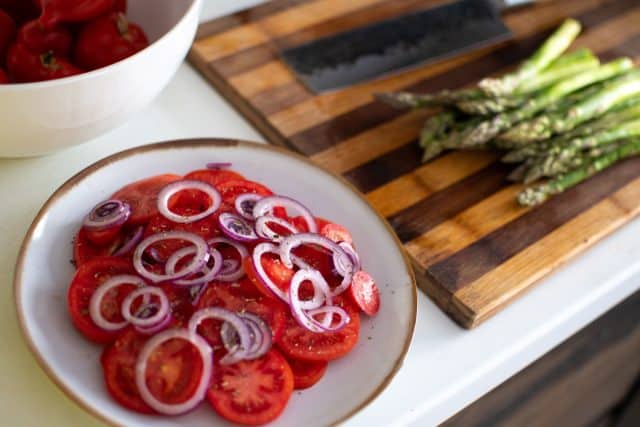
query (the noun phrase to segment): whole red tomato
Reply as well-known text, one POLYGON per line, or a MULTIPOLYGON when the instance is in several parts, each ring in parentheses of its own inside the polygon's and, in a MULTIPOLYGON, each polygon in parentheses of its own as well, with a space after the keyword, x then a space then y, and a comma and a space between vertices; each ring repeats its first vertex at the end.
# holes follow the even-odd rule
POLYGON ((93 19, 110 11, 114 6, 114 0, 38 0, 42 11, 42 13, 39 19, 42 25, 46 28, 50 28, 60 23, 67 22, 84 22, 93 19))
POLYGON ((39 8, 36 4, 35 0, 0 0, 0 9, 1 9, 12 17, 15 22, 19 25, 28 20, 37 18, 40 12, 39 8))
POLYGON ((4 57, 6 50, 12 41, 15 35, 16 30, 14 20, 6 13, 0 8, 0 64, 4 62, 4 57))
POLYGON ((127 0, 115 0, 114 2, 113 11, 115 12, 126 13, 127 11, 127 0))
POLYGON ((7 75, 4 70, 0 68, 0 84, 8 84, 9 82, 8 76, 7 75))
POLYGON ((72 36, 70 31, 66 28, 58 26, 51 29, 45 29, 38 20, 34 20, 25 24, 18 32, 17 42, 24 45, 31 51, 35 53, 42 54, 51 51, 55 56, 64 57, 68 57, 70 53, 72 44, 72 36))
POLYGON ((147 47, 148 41, 144 31, 137 25, 128 22, 123 13, 113 13, 101 17, 85 25, 81 30, 76 41, 74 60, 78 66, 91 70, 107 66, 126 58, 147 47))
POLYGON ((40 54, 32 52, 22 43, 14 43, 9 49, 7 57, 7 66, 10 76, 17 82, 32 82, 56 79, 74 75, 81 73, 82 71, 69 62, 61 58, 57 57, 51 52, 40 54))

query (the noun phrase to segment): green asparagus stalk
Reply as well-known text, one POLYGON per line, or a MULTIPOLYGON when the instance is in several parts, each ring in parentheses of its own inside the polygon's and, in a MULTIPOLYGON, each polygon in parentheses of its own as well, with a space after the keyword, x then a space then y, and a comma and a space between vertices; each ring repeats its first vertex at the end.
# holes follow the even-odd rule
POLYGON ((444 111, 444 112, 431 116, 425 123, 421 131, 419 140, 420 146, 424 149, 423 160, 424 161, 430 160, 440 154, 444 149, 440 141, 445 138, 447 134, 455 123, 456 117, 455 113, 452 111, 444 111))
POLYGON ((561 113, 543 114, 532 120, 521 123, 500 135, 500 140, 523 143, 547 139, 554 134, 570 131, 582 123, 603 115, 617 105, 634 98, 640 94, 640 70, 633 70, 607 84, 600 92, 575 105, 565 114, 561 113))
POLYGON ((533 206, 542 203, 551 196, 562 192, 574 186, 623 159, 640 154, 640 139, 634 139, 612 151, 594 159, 584 166, 567 173, 535 187, 525 189, 518 197, 518 202, 524 206, 533 206))
POLYGON ((461 147, 466 148, 484 144, 521 121, 528 119, 569 94, 592 84, 609 79, 631 68, 633 64, 629 58, 620 58, 597 68, 585 71, 571 78, 562 81, 542 91, 540 95, 530 99, 520 108, 500 114, 492 119, 483 122, 474 128, 467 131, 461 141, 461 147))
POLYGON ((488 78, 484 79, 479 83, 479 87, 490 96, 501 96, 508 95, 514 92, 520 84, 534 76, 544 69, 561 55, 569 46, 578 35, 581 28, 580 23, 572 19, 568 19, 546 40, 528 60, 524 61, 520 67, 514 72, 506 75, 500 78, 488 78))
POLYGON ((393 107, 398 109, 419 108, 438 106, 449 106, 461 101, 483 98, 484 94, 478 88, 470 88, 455 91, 445 90, 430 94, 419 94, 405 91, 399 92, 386 92, 373 94, 376 99, 393 107))

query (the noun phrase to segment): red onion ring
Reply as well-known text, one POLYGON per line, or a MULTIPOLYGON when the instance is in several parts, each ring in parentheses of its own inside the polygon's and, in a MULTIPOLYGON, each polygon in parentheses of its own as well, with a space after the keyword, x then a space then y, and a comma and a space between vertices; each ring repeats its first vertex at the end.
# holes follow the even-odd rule
POLYGON ((232 163, 228 162, 210 162, 206 164, 206 168, 209 169, 215 170, 217 169, 228 168, 232 166, 232 163))
POLYGON ((140 287, 146 286, 146 284, 140 277, 133 275, 117 275, 111 277, 99 286, 91 296, 89 306, 89 313, 92 320, 99 328, 108 331, 117 331, 127 326, 128 322, 125 316, 125 320, 121 322, 111 322, 104 318, 102 314, 101 307, 102 300, 107 293, 113 289, 122 285, 131 284, 140 287))
POLYGON ((303 205, 297 201, 288 197, 282 196, 269 196, 263 198, 256 203, 253 210, 254 218, 256 218, 268 214, 272 215, 275 207, 284 207, 285 209, 294 211, 304 218, 310 232, 315 233, 318 231, 315 219, 309 210, 303 205))
POLYGON ((292 224, 284 219, 271 215, 265 215, 257 218, 256 220, 255 227, 257 235, 261 237, 272 241, 277 242, 281 241, 285 237, 275 232, 269 227, 269 223, 273 223, 285 228, 293 234, 299 233, 299 230, 292 224))
POLYGON ((114 256, 123 256, 127 254, 132 251, 141 240, 143 236, 144 232, 144 228, 142 226, 138 226, 133 233, 128 236, 128 240, 126 240, 124 244, 112 255, 114 256))
POLYGON ((258 279, 278 298, 288 304, 289 300, 286 292, 282 291, 269 277, 264 269, 261 260, 262 255, 269 253, 279 255, 280 251, 278 247, 271 243, 261 243, 255 246, 251 259, 253 267, 257 274, 258 279))
POLYGON ((335 252, 333 254, 333 262, 337 272, 341 275, 345 275, 350 268, 358 272, 361 268, 361 263, 360 258, 358 254, 355 250, 352 245, 347 242, 341 242, 337 244, 343 249, 343 250, 350 259, 351 263, 344 264, 344 258, 340 256, 335 252))
POLYGON ((199 325, 204 319, 214 319, 229 323, 234 328, 239 339, 239 344, 235 351, 230 352, 220 360, 220 364, 231 364, 243 359, 251 347, 252 341, 249 328, 241 317, 237 314, 226 309, 218 307, 210 307, 199 310, 194 313, 189 321, 188 328, 191 332, 196 333, 199 325))
POLYGON ((168 299, 162 288, 148 286, 144 286, 133 291, 125 298, 122 304, 121 310, 123 318, 136 327, 150 328, 163 322, 170 315, 170 308, 168 299), (131 308, 134 301, 139 297, 148 295, 151 296, 156 296, 159 300, 159 306, 156 313, 149 317, 140 317, 131 313, 131 308))
MULTIPOLYGON (((241 244, 223 237, 218 237, 209 240, 207 243, 210 247, 214 247, 218 244, 226 244, 234 248, 239 254, 241 260, 249 256, 248 250, 241 244)), ((237 265, 237 270, 228 271, 224 268, 217 274, 216 280, 228 282, 236 281, 244 276, 245 272, 240 261, 237 265)))
MULTIPOLYGON (((175 280, 173 284, 180 286, 187 286, 198 285, 209 282, 215 279, 222 267, 222 256, 219 251, 213 248, 208 248, 209 256, 202 268, 203 276, 190 279, 185 279, 175 280), (209 261, 213 259, 213 265, 209 268, 209 261)), ((170 256, 165 265, 165 270, 166 274, 172 275, 176 274, 176 267, 178 262, 185 257, 196 253, 196 248, 192 246, 177 250, 170 256)))
POLYGON ((171 312, 169 312, 162 321, 155 325, 151 326, 147 328, 143 327, 134 327, 137 331, 143 334, 149 335, 153 335, 165 329, 171 325, 173 320, 173 316, 171 312))
POLYGON ((253 212, 256 202, 264 197, 254 193, 245 193, 236 197, 235 204, 235 208, 239 215, 246 219, 250 220, 254 220, 253 212))
POLYGON ((149 236, 140 243, 133 254, 133 262, 135 270, 143 277, 154 283, 177 280, 198 272, 202 269, 208 258, 209 249, 206 242, 199 236, 193 233, 177 231, 168 231, 170 232, 159 233, 149 236), (157 242, 164 240, 172 240, 170 239, 185 240, 191 242, 196 250, 193 258, 187 266, 174 274, 166 274, 162 275, 151 272, 146 269, 142 259, 143 254, 148 247, 157 242))
POLYGON ((119 200, 111 199, 109 200, 103 201, 96 205, 83 220, 83 227, 89 230, 99 231, 108 229, 122 225, 127 221, 131 213, 130 205, 119 200))
POLYGON ((211 348, 204 338, 193 332, 186 329, 170 329, 153 336, 150 340, 145 343, 138 357, 135 368, 135 379, 137 387, 141 397, 151 408, 160 413, 170 415, 178 415, 189 411, 197 406, 204 398, 209 387, 213 370, 213 356, 211 348), (193 395, 187 400, 181 403, 175 404, 168 404, 160 401, 152 394, 147 385, 146 376, 146 370, 149 359, 157 347, 167 341, 173 339, 181 339, 189 342, 198 350, 202 359, 203 368, 200 380, 193 395))
POLYGON ((324 326, 314 319, 307 315, 304 308, 302 302, 299 298, 299 289, 302 283, 308 280, 315 284, 318 280, 318 276, 322 276, 319 272, 312 270, 307 270, 303 269, 296 272, 291 280, 289 292, 289 303, 291 310, 293 316, 300 325, 311 332, 320 333, 327 331, 324 326))
POLYGON ((177 223, 191 223, 207 217, 217 211, 221 204, 221 194, 211 185, 201 181, 189 180, 181 180, 170 183, 163 188, 158 195, 157 202, 157 206, 160 213, 166 218, 177 223), (173 212, 169 209, 168 204, 171 197, 175 194, 184 190, 195 190, 203 192, 209 196, 211 203, 209 207, 203 212, 193 215, 180 215, 173 212))
POLYGON ((254 337, 254 345, 249 349, 248 353, 245 357, 246 360, 253 360, 261 357, 268 352, 272 345, 272 330, 262 318, 252 313, 245 312, 238 314, 245 322, 253 333, 254 337))
POLYGON ((246 222, 241 216, 231 213, 226 212, 219 215, 218 220, 221 229, 225 235, 234 240, 244 242, 252 242, 258 240, 258 236, 251 225, 246 222))
POLYGON ((338 306, 324 306, 306 312, 306 315, 325 332, 334 332, 340 330, 350 322, 350 317, 344 309, 338 306), (335 325, 331 325, 334 315, 339 315, 341 320, 335 325), (323 321, 320 322, 314 318, 319 315, 323 315, 323 321), (325 321, 329 318, 329 322, 325 321))

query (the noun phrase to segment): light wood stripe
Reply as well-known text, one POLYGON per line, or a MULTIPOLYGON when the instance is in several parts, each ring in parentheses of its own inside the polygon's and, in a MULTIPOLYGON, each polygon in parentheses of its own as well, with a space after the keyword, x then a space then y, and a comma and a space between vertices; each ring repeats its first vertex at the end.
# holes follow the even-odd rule
MULTIPOLYGON (((420 68, 387 78, 354 86, 341 91, 322 94, 314 98, 282 111, 268 117, 269 122, 286 137, 290 136, 316 125, 330 120, 334 117, 372 101, 371 93, 382 90, 394 90, 441 73, 456 67, 460 67, 471 60, 485 55, 488 50, 480 50, 468 55, 437 63, 429 67, 420 68)), ((572 2, 562 6, 561 2, 554 2, 548 5, 550 12, 534 22, 514 19, 526 11, 509 14, 506 18, 507 23, 518 38, 524 37, 538 33, 545 29, 556 24, 560 16, 578 13, 598 5, 602 2, 598 0, 586 0, 579 2, 572 2)))
POLYGON ((528 212, 528 210, 517 205, 516 196, 522 189, 523 185, 511 185, 468 209, 450 220, 443 223, 419 237, 405 244, 406 249, 418 262, 421 272, 426 267, 444 259, 492 232, 511 221, 528 212))
POLYGON ((494 162, 498 156, 489 152, 478 152, 458 151, 443 156, 367 194, 366 197, 371 204, 381 215, 388 217, 393 215, 436 192, 441 190, 469 176, 494 162))
POLYGON ((510 301, 554 269, 625 223, 640 212, 640 178, 638 178, 557 229, 472 283, 454 294, 454 304, 461 309, 474 315, 474 321, 479 322, 510 301))
POLYGON ((370 160, 378 157, 392 150, 415 140, 417 133, 426 119, 432 113, 428 110, 418 110, 403 115, 391 121, 371 129, 345 141, 329 149, 312 156, 311 159, 321 166, 338 173, 342 173, 354 168, 370 160))
POLYGON ((264 91, 293 82, 296 78, 288 67, 280 61, 272 61, 249 72, 238 75, 229 79, 229 83, 243 96, 250 99, 258 95, 264 91))
POLYGON ((207 63, 235 53, 267 42, 274 38, 281 37, 322 22, 337 16, 343 15, 379 2, 384 0, 316 0, 267 17, 240 27, 235 28, 216 35, 198 40, 194 43, 194 47, 207 63))

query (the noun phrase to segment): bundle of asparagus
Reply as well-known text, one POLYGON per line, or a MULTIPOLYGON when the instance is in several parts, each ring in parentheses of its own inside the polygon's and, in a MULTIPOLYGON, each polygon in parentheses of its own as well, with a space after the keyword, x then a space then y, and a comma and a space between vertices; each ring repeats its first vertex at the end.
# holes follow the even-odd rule
POLYGON ((427 94, 403 92, 376 94, 377 98, 397 108, 441 107, 441 111, 428 119, 420 133, 420 144, 424 150, 423 161, 428 161, 447 149, 498 149, 507 151, 501 161, 518 164, 509 179, 528 183, 543 178, 548 180, 544 183, 524 190, 518 197, 518 201, 525 206, 538 204, 625 158, 640 154, 640 69, 635 69, 631 58, 619 58, 603 65, 587 47, 565 53, 580 31, 580 23, 569 18, 541 45, 535 53, 514 71, 497 78, 485 78, 474 87, 427 94))

